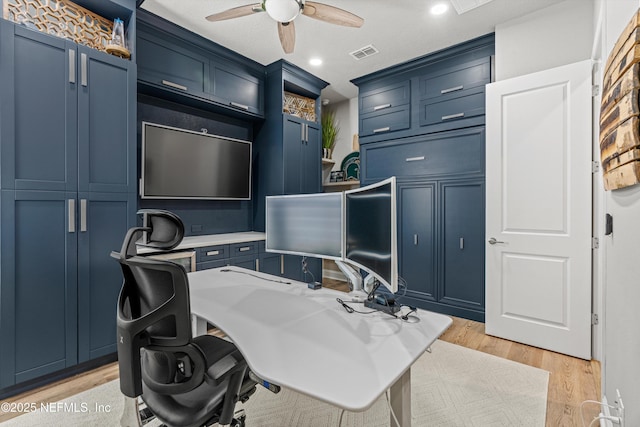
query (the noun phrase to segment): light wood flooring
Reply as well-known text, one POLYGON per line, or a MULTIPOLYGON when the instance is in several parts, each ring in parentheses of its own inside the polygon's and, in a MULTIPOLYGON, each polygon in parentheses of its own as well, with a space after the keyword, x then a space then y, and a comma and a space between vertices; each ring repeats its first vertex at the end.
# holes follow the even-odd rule
MULTIPOLYGON (((448 342, 549 371, 550 372, 546 420, 546 427, 582 427, 581 403, 587 400, 599 400, 601 395, 600 386, 600 364, 596 361, 587 361, 486 335, 484 331, 484 324, 460 318, 453 318, 453 324, 440 339, 448 342)), ((56 402, 83 391, 118 378, 118 370, 116 362, 102 367, 8 399, 9 402, 18 402, 35 403, 39 406, 40 402, 56 402)), ((599 405, 585 404, 583 409, 587 427, 599 410, 599 405)), ((324 286, 340 290, 347 290, 344 282, 325 280, 324 286)), ((19 414, 6 414, 0 412, 0 423, 19 414)))

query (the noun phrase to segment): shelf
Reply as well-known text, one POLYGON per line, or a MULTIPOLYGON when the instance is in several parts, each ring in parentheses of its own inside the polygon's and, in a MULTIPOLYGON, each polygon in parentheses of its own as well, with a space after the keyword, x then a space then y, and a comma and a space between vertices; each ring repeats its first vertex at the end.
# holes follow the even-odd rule
POLYGON ((325 164, 333 164, 331 165, 335 164, 335 161, 331 159, 323 158, 322 157, 322 162, 323 166, 325 164))
POLYGON ((351 181, 331 182, 327 183, 323 183, 323 187, 330 187, 349 186, 360 185, 360 181, 350 180, 351 181))

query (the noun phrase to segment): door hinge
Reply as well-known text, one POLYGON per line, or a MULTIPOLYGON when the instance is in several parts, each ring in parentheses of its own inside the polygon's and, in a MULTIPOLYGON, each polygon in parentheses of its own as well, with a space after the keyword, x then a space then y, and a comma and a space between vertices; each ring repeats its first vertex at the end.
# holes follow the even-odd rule
POLYGON ((595 97, 599 95, 600 93, 600 86, 598 85, 593 85, 592 88, 592 96, 595 97))
POLYGON ((592 313, 591 318, 591 324, 594 325, 598 325, 599 323, 599 319, 597 314, 596 313, 592 313))
POLYGON ((599 238, 595 237, 592 237, 592 249, 598 249, 599 247, 599 238))
POLYGON ((600 168, 600 162, 598 161, 592 161, 592 173, 596 173, 599 172, 600 168))

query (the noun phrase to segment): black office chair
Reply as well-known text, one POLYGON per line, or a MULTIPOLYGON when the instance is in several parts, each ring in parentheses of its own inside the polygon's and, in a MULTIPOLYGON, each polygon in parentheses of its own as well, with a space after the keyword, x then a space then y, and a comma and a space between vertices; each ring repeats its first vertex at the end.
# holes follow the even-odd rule
POLYGON ((234 417, 235 403, 246 401, 255 391, 256 382, 250 379, 246 362, 234 344, 223 339, 208 335, 192 337, 188 279, 185 269, 181 265, 168 261, 136 256, 136 243, 160 250, 171 250, 181 242, 184 234, 184 226, 180 218, 170 212, 157 210, 140 210, 138 214, 144 214, 144 226, 130 229, 127 233, 120 252, 112 252, 111 256, 118 259, 122 269, 124 280, 117 307, 118 358, 121 390, 124 395, 134 398, 141 396, 148 409, 167 426, 206 426, 216 423, 244 427, 244 416, 234 417))

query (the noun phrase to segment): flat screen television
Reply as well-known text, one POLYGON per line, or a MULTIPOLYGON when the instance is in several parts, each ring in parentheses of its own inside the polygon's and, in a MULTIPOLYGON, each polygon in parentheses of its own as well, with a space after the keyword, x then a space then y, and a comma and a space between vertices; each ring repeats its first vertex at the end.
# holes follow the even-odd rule
POLYGON ((338 260, 342 260, 343 235, 343 193, 327 193, 273 196, 267 196, 266 201, 266 238, 265 249, 269 252, 292 254, 338 260))
POLYGON ((398 291, 397 225, 396 218, 396 181, 393 177, 377 183, 356 189, 345 191, 345 235, 343 252, 345 261, 362 269, 373 275, 393 293, 398 291))
POLYGON ((222 200, 251 200, 251 170, 252 148, 251 142, 151 123, 142 122, 142 148, 141 183, 140 194, 142 199, 199 199, 222 200))

